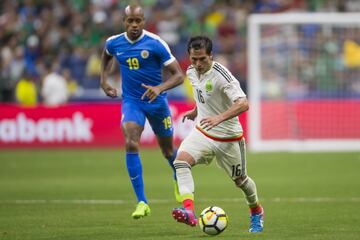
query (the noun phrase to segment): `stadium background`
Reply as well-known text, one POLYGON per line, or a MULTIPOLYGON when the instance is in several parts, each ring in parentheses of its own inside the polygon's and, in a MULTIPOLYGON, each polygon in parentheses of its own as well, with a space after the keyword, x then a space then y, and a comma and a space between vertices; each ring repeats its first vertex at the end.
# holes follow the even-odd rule
MULTIPOLYGON (((55 1, 27 0, 20 1, 2 0, 0 4, 0 231, 0 239, 179 239, 203 238, 199 229, 189 229, 173 222, 169 213, 174 206, 171 185, 168 180, 171 174, 156 145, 151 131, 147 128, 142 139, 142 146, 151 146, 141 151, 144 167, 144 177, 148 188, 147 193, 152 203, 153 216, 140 222, 134 222, 129 219, 134 200, 123 159, 123 141, 119 127, 120 99, 112 100, 105 97, 99 88, 100 56, 105 38, 123 31, 121 11, 130 1, 100 0, 55 1), (46 106, 41 95, 42 84, 47 63, 54 63, 55 70, 67 80, 69 97, 67 103, 60 106, 46 106)), ((359 211, 360 193, 359 177, 360 159, 359 148, 358 152, 312 153, 292 153, 284 152, 248 154, 248 167, 250 175, 257 181, 259 192, 267 212, 265 233, 259 236, 253 236, 246 233, 248 221, 247 211, 240 193, 234 189, 224 174, 214 165, 194 169, 199 210, 214 203, 225 209, 230 218, 230 226, 221 236, 226 239, 360 239, 360 232, 356 226, 360 225, 359 211), (219 176, 219 181, 210 181, 209 176, 219 176)), ((312 12, 360 12, 360 2, 353 0, 246 0, 221 1, 211 0, 145 0, 139 1, 144 7, 147 20, 146 29, 160 35, 168 44, 184 70, 189 64, 185 50, 186 42, 191 35, 201 33, 208 35, 213 39, 215 59, 228 67, 239 81, 243 89, 248 93, 247 30, 247 21, 249 14, 257 13, 312 12)), ((180 142, 192 126, 188 123, 184 125, 180 123, 181 113, 193 106, 189 86, 187 82, 182 86, 168 92, 176 127, 176 144, 180 142)), ((347 86, 336 98, 359 98, 359 61, 355 60, 347 86)), ((333 45, 323 45, 317 41, 314 50, 319 58, 326 58, 333 49, 333 45)), ((121 80, 115 65, 110 79, 120 90, 121 80)), ((270 98, 276 98, 279 89, 269 83, 266 94, 270 98)), ((247 130, 246 114, 240 119, 247 130)), ((359 47, 358 42, 353 46, 356 52, 359 47)), ((328 78, 325 72, 321 80, 328 78)), ((340 75, 341 79, 348 79, 345 75, 340 75)))

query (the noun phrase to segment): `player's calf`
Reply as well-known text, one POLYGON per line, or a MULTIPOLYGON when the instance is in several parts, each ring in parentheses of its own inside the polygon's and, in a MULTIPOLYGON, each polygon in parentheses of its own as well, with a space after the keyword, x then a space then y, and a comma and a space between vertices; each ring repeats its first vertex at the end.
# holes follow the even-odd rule
POLYGON ((174 193, 176 201, 176 202, 181 203, 182 203, 182 198, 180 194, 177 180, 174 180, 174 193))

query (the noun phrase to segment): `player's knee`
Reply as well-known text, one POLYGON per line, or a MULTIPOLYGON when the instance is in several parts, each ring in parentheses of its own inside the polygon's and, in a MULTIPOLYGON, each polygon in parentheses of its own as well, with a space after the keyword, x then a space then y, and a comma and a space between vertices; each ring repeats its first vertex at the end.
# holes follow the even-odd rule
POLYGON ((234 180, 234 182, 237 187, 241 187, 245 182, 246 184, 246 182, 248 178, 248 177, 247 175, 243 175, 239 177, 234 180))
POLYGON ((139 143, 137 141, 131 140, 129 139, 128 141, 127 139, 125 145, 126 151, 131 152, 138 152, 139 148, 139 143))
POLYGON ((166 159, 170 159, 173 158, 174 153, 173 149, 162 149, 162 153, 163 155, 166 159))
POLYGON ((175 165, 175 162, 180 162, 184 163, 184 162, 190 165, 190 166, 194 166, 195 165, 195 161, 193 157, 188 153, 183 151, 179 151, 181 152, 178 152, 176 159, 174 162, 175 165))

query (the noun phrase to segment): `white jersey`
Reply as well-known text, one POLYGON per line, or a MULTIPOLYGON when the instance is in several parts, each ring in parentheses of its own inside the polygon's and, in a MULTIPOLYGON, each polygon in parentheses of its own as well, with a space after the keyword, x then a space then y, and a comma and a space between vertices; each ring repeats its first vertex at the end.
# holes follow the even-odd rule
POLYGON ((228 120, 223 122, 209 130, 205 130, 200 127, 200 120, 205 117, 217 115, 229 109, 236 99, 246 97, 246 96, 240 86, 239 82, 230 72, 226 67, 217 62, 213 61, 212 66, 207 72, 199 76, 195 68, 191 64, 186 73, 188 78, 191 82, 194 98, 196 102, 197 110, 196 128, 209 137, 215 139, 229 140, 239 138, 243 132, 242 127, 237 117, 228 120))

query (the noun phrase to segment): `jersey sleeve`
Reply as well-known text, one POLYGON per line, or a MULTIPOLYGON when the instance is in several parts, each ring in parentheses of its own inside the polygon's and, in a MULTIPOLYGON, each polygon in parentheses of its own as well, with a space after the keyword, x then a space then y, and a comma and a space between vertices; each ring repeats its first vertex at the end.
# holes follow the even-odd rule
POLYGON ((173 56, 169 47, 167 43, 161 39, 159 39, 161 38, 157 39, 158 45, 157 43, 156 50, 157 54, 158 54, 162 65, 166 66, 170 64, 174 61, 175 61, 175 57, 173 56))
POLYGON ((106 40, 105 45, 105 50, 106 54, 111 55, 109 56, 113 56, 113 52, 112 43, 113 37, 110 37, 106 40))
POLYGON ((246 97, 246 95, 241 88, 239 81, 228 71, 225 67, 217 65, 216 67, 219 69, 218 75, 219 74, 220 83, 224 93, 228 96, 231 101, 234 101, 240 98, 246 97))
POLYGON ((224 93, 233 101, 238 100, 236 99, 241 98, 246 97, 246 95, 243 91, 240 86, 240 84, 238 80, 234 78, 234 80, 229 83, 227 81, 227 83, 224 87, 224 93))

